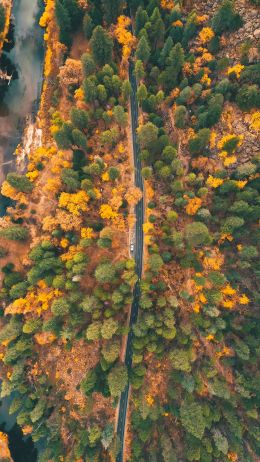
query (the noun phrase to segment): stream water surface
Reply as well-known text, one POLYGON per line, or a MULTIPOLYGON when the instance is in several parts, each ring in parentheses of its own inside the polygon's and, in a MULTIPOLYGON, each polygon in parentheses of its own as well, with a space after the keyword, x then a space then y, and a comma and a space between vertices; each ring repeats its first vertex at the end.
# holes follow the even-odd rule
MULTIPOLYGON (((1 60, 1 70, 13 76, 10 85, 5 81, 0 80, 0 186, 9 170, 16 170, 14 152, 18 144, 22 141, 25 126, 32 122, 38 109, 42 83, 42 73, 44 57, 43 32, 38 24, 43 7, 43 0, 14 0, 13 4, 12 17, 11 39, 13 46, 9 44, 5 46, 1 60)), ((10 398, 3 398, 0 407, 0 430, 8 432, 11 452, 14 462, 36 462, 36 452, 30 440, 24 441, 19 427, 15 425, 15 416, 9 416, 10 398)), ((5 203, 0 194, 0 215, 4 214, 5 203)))

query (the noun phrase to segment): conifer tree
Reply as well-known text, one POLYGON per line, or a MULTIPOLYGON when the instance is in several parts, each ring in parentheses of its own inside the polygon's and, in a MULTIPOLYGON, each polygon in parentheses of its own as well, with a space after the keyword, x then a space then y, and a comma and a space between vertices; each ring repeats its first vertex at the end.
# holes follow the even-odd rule
POLYGON ((113 40, 103 28, 102 26, 97 26, 94 30, 92 37, 91 42, 90 42, 94 60, 97 65, 101 67, 108 63, 110 63, 112 58, 113 44, 113 40))

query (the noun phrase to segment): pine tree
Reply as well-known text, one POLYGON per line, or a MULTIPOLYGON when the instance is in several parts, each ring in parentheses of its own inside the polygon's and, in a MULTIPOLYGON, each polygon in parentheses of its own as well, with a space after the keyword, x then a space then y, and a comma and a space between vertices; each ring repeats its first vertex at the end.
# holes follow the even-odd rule
POLYGON ((3 32, 5 25, 5 18, 6 20, 5 15, 6 17, 5 13, 5 10, 2 4, 0 4, 0 33, 3 32))
POLYGON ((122 0, 102 0, 102 7, 104 14, 104 19, 108 25, 109 24, 116 22, 118 16, 119 16, 123 6, 123 4, 122 0))
POLYGON ((162 50, 160 54, 159 63, 162 67, 164 66, 167 58, 168 58, 171 51, 173 47, 173 39, 169 36, 166 41, 162 50))
POLYGON ((25 175, 21 175, 14 173, 9 173, 7 176, 7 182, 14 188, 18 191, 25 193, 29 193, 31 192, 33 188, 33 184, 30 181, 25 175))
POLYGON ((97 26, 94 30, 90 44, 92 51, 94 60, 97 65, 101 67, 108 63, 110 63, 112 58, 113 45, 113 41, 106 31, 101 26, 97 26))
POLYGON ((144 62, 145 63, 148 61, 150 56, 151 50, 150 46, 145 36, 142 36, 138 44, 138 46, 136 52, 136 58, 139 60, 144 62))
POLYGON ((163 21, 158 7, 156 8, 155 8, 152 15, 150 19, 151 25, 151 26, 148 30, 148 32, 152 46, 154 50, 157 49, 164 40, 165 28, 164 23, 163 21))
POLYGON ((140 31, 145 25, 149 20, 148 14, 147 14, 146 10, 143 9, 142 6, 139 6, 136 13, 135 20, 135 33, 138 37, 138 35, 140 31))
POLYGON ((66 45, 69 46, 71 43, 71 33, 72 27, 70 18, 68 10, 65 8, 61 0, 56 0, 55 3, 55 12, 57 23, 60 29, 60 41, 66 45))
POLYGON ((85 13, 83 20, 83 30, 86 38, 89 39, 90 39, 94 28, 94 24, 91 17, 90 17, 88 13, 85 13))

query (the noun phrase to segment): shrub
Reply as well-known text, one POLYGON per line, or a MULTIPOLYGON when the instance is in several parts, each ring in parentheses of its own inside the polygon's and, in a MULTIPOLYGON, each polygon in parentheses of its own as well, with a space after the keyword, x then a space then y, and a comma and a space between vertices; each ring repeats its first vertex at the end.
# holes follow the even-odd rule
POLYGON ((19 241, 23 241, 27 239, 29 235, 29 233, 28 229, 23 227, 19 225, 12 225, 7 228, 1 229, 0 232, 0 237, 10 240, 19 241))

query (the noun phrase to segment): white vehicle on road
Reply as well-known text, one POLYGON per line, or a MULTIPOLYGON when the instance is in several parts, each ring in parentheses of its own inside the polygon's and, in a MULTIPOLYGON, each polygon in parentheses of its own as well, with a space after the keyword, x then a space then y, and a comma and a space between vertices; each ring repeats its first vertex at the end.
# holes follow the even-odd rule
POLYGON ((134 252, 134 243, 131 243, 130 246, 130 251, 132 255, 134 252))

